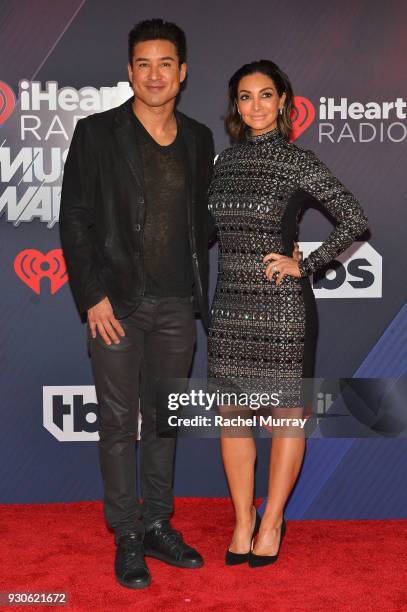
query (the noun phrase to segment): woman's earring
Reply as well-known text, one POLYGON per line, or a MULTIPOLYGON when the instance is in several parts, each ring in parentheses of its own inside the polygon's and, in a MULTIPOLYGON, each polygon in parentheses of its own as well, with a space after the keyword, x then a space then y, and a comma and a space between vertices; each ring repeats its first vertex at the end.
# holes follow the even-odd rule
POLYGON ((236 108, 239 115, 241 116, 241 113, 237 104, 236 103, 236 108))
POLYGON ((279 109, 279 114, 282 115, 283 110, 281 106, 279 109))

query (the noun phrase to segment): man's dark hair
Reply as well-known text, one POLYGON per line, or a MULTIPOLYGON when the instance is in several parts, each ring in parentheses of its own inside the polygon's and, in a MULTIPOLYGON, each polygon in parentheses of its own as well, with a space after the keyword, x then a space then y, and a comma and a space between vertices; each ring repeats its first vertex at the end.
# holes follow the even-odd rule
POLYGON ((162 39, 170 41, 175 45, 180 65, 186 61, 186 39, 184 31, 178 26, 171 22, 166 22, 159 18, 155 19, 145 20, 136 24, 129 33, 128 38, 128 52, 130 65, 132 65, 132 61, 134 48, 137 43, 152 40, 162 39))

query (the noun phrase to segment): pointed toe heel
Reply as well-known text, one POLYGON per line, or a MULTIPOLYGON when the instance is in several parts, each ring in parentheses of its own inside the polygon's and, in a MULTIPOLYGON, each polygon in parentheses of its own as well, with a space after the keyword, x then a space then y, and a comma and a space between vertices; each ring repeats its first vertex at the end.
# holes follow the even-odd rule
MULTIPOLYGON (((235 565, 239 565, 248 562, 250 551, 247 553, 235 553, 227 549, 225 556, 225 564, 230 566, 235 565)), ((252 548, 253 539, 257 534, 260 528, 261 518, 256 509, 256 516, 255 525, 252 533, 250 545, 252 548)))
POLYGON ((229 550, 227 550, 225 556, 225 564, 230 566, 235 565, 239 565, 247 562, 248 560, 249 553, 235 553, 229 550))
POLYGON ((283 517, 281 528, 281 533, 279 547, 277 553, 274 555, 257 555, 251 551, 248 554, 248 565, 253 568, 257 567, 261 567, 275 563, 278 559, 282 543, 286 530, 286 522, 283 517))

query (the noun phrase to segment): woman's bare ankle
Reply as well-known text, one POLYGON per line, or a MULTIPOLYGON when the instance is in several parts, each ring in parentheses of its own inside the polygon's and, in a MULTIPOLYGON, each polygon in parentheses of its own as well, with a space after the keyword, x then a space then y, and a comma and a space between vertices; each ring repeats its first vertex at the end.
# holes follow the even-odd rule
POLYGON ((240 512, 238 512, 240 513, 235 515, 235 521, 236 525, 242 526, 251 525, 255 520, 256 514, 256 510, 254 506, 252 506, 248 511, 240 512))

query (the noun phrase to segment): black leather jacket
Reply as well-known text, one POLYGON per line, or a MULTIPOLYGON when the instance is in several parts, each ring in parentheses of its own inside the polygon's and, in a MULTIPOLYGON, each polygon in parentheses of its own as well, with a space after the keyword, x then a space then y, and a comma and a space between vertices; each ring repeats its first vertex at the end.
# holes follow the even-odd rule
MULTIPOLYGON (((73 295, 80 313, 86 313, 88 309, 107 296, 111 302, 115 316, 120 320, 136 308, 144 294, 143 235, 145 212, 141 155, 137 143, 137 134, 132 116, 133 97, 118 107, 80 119, 76 125, 64 169, 59 220, 60 237, 73 295)), ((185 145, 187 167, 189 168, 187 197, 189 237, 194 274, 194 312, 201 315, 203 323, 207 329, 209 316, 208 299, 208 247, 216 237, 215 223, 207 207, 207 193, 213 168, 214 150, 212 133, 207 127, 175 110, 185 145)))

